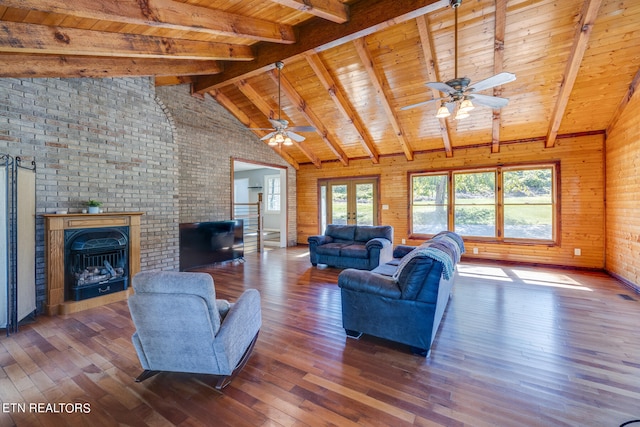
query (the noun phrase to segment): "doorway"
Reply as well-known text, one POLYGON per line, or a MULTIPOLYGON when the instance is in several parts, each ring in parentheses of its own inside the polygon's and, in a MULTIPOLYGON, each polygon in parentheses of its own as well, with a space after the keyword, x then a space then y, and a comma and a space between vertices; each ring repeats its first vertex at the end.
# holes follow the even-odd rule
POLYGON ((233 177, 233 203, 257 203, 258 195, 262 194, 263 201, 262 206, 262 240, 264 245, 274 247, 287 247, 287 168, 261 163, 239 160, 232 157, 233 177))
POLYGON ((324 180, 319 182, 320 198, 319 196, 320 232, 324 233, 327 224, 350 225, 378 225, 378 178, 374 177, 358 178, 324 180))

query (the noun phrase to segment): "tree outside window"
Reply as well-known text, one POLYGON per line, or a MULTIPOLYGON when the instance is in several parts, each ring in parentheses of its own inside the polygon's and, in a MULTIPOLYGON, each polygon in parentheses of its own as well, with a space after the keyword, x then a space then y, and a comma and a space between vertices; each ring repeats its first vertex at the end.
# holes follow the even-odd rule
POLYGON ((412 180, 412 232, 418 234, 435 234, 440 231, 448 229, 448 174, 437 174, 433 175, 422 175, 414 176, 412 180))
POLYGON ((483 172, 459 173, 454 173, 454 231, 464 236, 491 237, 496 237, 496 171, 484 171, 483 172))
POLYGON ((554 214, 553 191, 553 169, 549 167, 540 169, 506 170, 503 173, 504 227, 504 238, 544 239, 553 240, 553 218, 554 214))

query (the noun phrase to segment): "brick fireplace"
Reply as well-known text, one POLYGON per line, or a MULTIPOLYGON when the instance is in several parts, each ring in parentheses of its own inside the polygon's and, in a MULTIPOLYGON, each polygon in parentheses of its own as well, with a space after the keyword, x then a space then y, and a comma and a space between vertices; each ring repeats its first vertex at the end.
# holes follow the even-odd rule
POLYGON ((49 315, 68 314, 128 298, 130 278, 140 270, 140 220, 141 212, 123 213, 81 214, 45 214, 45 247, 47 284, 46 289, 47 299, 44 312, 49 315))

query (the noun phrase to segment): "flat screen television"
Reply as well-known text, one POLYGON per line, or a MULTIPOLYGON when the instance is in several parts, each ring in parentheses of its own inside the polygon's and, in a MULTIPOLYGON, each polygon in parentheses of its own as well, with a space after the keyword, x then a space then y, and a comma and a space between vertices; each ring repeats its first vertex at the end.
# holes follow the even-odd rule
POLYGON ((217 221, 193 223, 181 223, 179 227, 180 271, 184 271, 212 264, 243 259, 243 220, 235 220, 217 221))

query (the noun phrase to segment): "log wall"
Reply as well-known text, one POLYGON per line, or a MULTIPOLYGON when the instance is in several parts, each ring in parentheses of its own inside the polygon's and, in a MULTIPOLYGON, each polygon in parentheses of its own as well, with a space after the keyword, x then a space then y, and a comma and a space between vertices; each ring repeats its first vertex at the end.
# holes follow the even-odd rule
POLYGON ((637 113, 640 106, 640 96, 635 96, 626 107, 616 124, 607 136, 606 145, 606 214, 607 234, 605 268, 611 273, 633 284, 640 291, 640 181, 639 177, 640 157, 640 118, 637 113))
POLYGON ((301 165, 298 175, 298 243, 306 244, 308 236, 318 234, 318 179, 361 176, 380 176, 379 223, 394 226, 394 244, 400 244, 402 238, 407 239, 407 244, 420 244, 418 240, 408 240, 409 212, 408 173, 423 171, 522 163, 560 161, 561 197, 561 225, 559 245, 555 246, 467 242, 467 256, 486 259, 539 263, 589 268, 604 268, 604 139, 602 134, 559 139, 553 148, 544 148, 543 142, 502 145, 499 153, 492 154, 487 146, 455 150, 453 158, 446 158, 444 153, 431 153, 417 154, 412 162, 401 156, 382 157, 377 165, 368 160, 351 161, 348 167, 336 163, 323 163, 321 169, 311 165, 301 165), (574 248, 581 248, 581 256, 574 255, 574 248), (473 247, 478 247, 478 255, 473 255, 473 247), (389 209, 381 210, 381 205, 388 205, 389 209))

